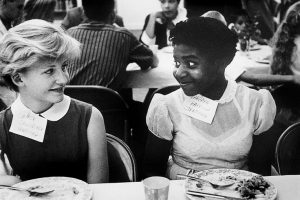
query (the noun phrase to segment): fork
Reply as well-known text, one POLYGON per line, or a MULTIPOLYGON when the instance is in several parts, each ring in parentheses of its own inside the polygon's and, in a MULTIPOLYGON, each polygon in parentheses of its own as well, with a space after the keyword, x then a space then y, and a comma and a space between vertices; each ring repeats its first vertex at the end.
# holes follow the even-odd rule
POLYGON ((35 191, 31 189, 26 189, 18 187, 5 185, 0 185, 0 189, 9 189, 19 191, 24 191, 28 192, 30 196, 35 196, 35 197, 47 195, 48 194, 54 192, 54 190, 50 190, 41 192, 35 191))
POLYGON ((201 179, 201 178, 188 175, 182 174, 177 174, 178 177, 189 178, 189 179, 197 181, 201 183, 202 182, 208 183, 209 184, 215 189, 222 189, 230 186, 236 183, 234 182, 233 182, 225 184, 221 184, 213 183, 205 179, 201 179))

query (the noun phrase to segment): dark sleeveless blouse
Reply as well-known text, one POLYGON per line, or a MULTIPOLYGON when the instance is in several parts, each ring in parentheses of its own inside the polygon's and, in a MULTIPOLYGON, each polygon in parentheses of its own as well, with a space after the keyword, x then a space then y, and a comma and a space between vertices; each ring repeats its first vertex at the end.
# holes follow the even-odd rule
POLYGON ((9 108, 0 113, 0 136, 1 148, 7 156, 13 170, 14 174, 19 175, 22 180, 34 179, 34 178, 54 176, 64 176, 77 178, 86 181, 87 179, 88 143, 87 138, 87 129, 91 115, 92 109, 92 105, 73 99, 71 99, 69 110, 67 112, 64 117, 57 121, 51 121, 47 120, 47 125, 43 143, 9 132, 13 117, 11 109, 9 108))

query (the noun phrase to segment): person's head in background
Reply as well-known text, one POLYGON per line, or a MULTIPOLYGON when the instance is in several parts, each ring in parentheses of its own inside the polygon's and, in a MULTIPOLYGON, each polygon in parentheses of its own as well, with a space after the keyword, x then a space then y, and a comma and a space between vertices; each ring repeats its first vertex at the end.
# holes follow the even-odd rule
POLYGON ((271 70, 273 74, 283 74, 281 75, 300 74, 300 2, 297 2, 290 7, 287 12, 284 19, 278 28, 273 38, 273 52, 271 64, 271 70))
POLYGON ((115 19, 115 0, 82 0, 82 6, 84 10, 85 16, 90 20, 98 21, 103 22, 110 24, 113 24, 115 19))
POLYGON ((46 21, 53 22, 54 18, 54 12, 56 4, 56 0, 27 0, 25 3, 23 17, 25 21, 32 19, 41 19, 46 21))
POLYGON ((180 84, 185 94, 189 96, 200 94, 213 99, 220 98, 226 88, 227 82, 225 79, 224 74, 225 67, 231 62, 235 54, 237 38, 235 34, 226 27, 221 21, 207 17, 195 17, 176 24, 175 28, 171 30, 170 39, 172 41, 174 48, 173 54, 175 63, 173 74, 176 79, 180 84))
POLYGON ((246 29, 249 25, 251 22, 249 17, 246 11, 244 10, 239 10, 230 16, 229 22, 231 22, 228 27, 232 30, 239 34, 240 33, 244 31, 246 31, 246 29))
POLYGON ((60 28, 46 21, 36 19, 32 20, 26 21, 10 29, 3 37, 0 42, 0 75, 3 76, 8 86, 20 94, 23 103, 34 112, 40 112, 49 108, 55 103, 57 103, 63 100, 63 95, 64 87, 69 80, 68 72, 67 71, 68 61, 80 55, 80 43, 76 40, 67 34, 60 28))
POLYGON ((225 25, 227 26, 227 22, 225 18, 220 12, 213 10, 205 12, 202 16, 201 14, 201 17, 207 17, 216 19, 220 21, 225 25))
POLYGON ((181 0, 159 0, 161 4, 162 12, 165 18, 170 20, 175 19, 178 13, 178 8, 180 1, 181 0))
POLYGON ((24 4, 24 0, 0 0, 0 17, 2 21, 7 29, 11 28, 12 22, 22 16, 24 4))

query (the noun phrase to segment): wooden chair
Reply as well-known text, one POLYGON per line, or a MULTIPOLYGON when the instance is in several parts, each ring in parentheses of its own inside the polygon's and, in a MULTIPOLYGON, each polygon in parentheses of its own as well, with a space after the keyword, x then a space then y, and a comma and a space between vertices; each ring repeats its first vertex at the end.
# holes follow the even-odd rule
POLYGON ((93 105, 100 110, 104 118, 105 125, 106 131, 110 133, 115 133, 113 134, 126 142, 130 141, 129 140, 130 134, 129 122, 129 118, 128 114, 129 108, 127 104, 124 100, 119 94, 119 93, 109 88, 104 87, 100 86, 74 85, 67 85, 65 89, 65 94, 73 98, 89 103, 93 105))
POLYGON ((280 175, 287 175, 300 174, 300 122, 298 122, 288 127, 282 134, 277 142, 276 146, 275 155, 275 160, 277 169, 280 175))
POLYGON ((136 162, 133 154, 131 150, 128 145, 118 138, 110 134, 107 134, 107 145, 108 153, 109 175, 109 182, 133 182, 137 180, 137 171, 136 162))

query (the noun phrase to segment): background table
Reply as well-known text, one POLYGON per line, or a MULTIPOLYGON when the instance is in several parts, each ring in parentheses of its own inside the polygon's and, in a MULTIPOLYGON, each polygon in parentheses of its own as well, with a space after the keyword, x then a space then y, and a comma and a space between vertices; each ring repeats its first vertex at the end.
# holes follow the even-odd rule
MULTIPOLYGON (((128 65, 126 74, 128 75, 123 86, 125 88, 159 88, 165 86, 178 84, 174 77, 172 73, 174 64, 174 61, 171 46, 166 49, 159 50, 157 54, 159 62, 157 68, 150 69, 143 71, 139 68, 137 64, 135 63, 128 65)), ((237 52, 231 64, 235 67, 242 67, 254 73, 269 73, 269 64, 256 62, 262 59, 271 55, 271 47, 263 45, 258 47, 256 50, 250 51, 246 53, 238 51, 237 52)))
MULTIPOLYGON (((94 193, 93 200, 118 200, 122 199, 123 200, 144 200, 145 198, 143 186, 142 182, 132 182, 128 183, 119 183, 97 184, 92 184, 90 185, 94 193)), ((300 200, 300 175, 292 175, 290 176, 269 176, 265 178, 272 182, 278 190, 277 200, 300 200)), ((184 180, 174 180, 170 181, 169 196, 169 200, 184 200, 186 199, 184 191, 184 180)))

